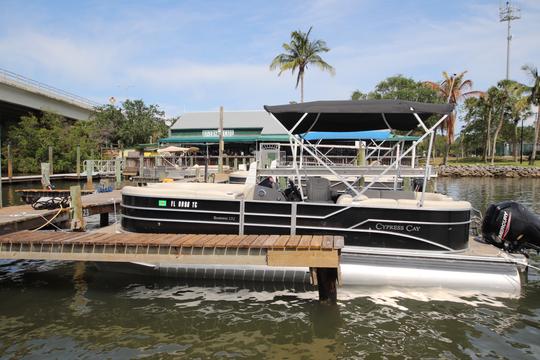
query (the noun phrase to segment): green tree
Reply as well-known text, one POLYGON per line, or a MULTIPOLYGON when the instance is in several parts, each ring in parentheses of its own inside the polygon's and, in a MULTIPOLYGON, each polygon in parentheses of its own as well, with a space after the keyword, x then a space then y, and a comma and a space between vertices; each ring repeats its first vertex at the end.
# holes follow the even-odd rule
POLYGON ((535 105, 537 106, 535 132, 531 157, 529 159, 529 164, 534 166, 536 155, 537 149, 537 145, 539 140, 540 126, 540 76, 537 68, 531 65, 526 65, 521 68, 527 72, 532 79, 533 85, 525 89, 529 94, 527 101, 530 106, 535 105))
POLYGON ((107 105, 97 109, 93 117, 93 131, 101 146, 106 146, 110 144, 116 144, 120 142, 125 146, 132 146, 144 143, 148 143, 151 138, 153 142, 166 135, 168 130, 164 113, 157 105, 147 105, 141 100, 126 100, 118 107, 111 105, 107 105))
POLYGON ((304 74, 309 65, 313 65, 333 75, 335 74, 335 69, 321 58, 320 54, 328 52, 330 50, 327 46, 325 41, 321 40, 317 40, 311 41, 309 38, 312 28, 311 26, 307 33, 298 30, 291 33, 291 38, 290 43, 285 43, 281 46, 285 52, 278 55, 274 58, 270 65, 270 70, 274 70, 279 69, 278 77, 285 71, 291 70, 293 76, 296 70, 298 70, 296 84, 296 89, 300 83, 301 95, 301 102, 304 102, 304 74))
POLYGON ((434 90, 422 82, 415 81, 415 80, 399 74, 387 78, 376 85, 374 90, 364 95, 358 90, 354 91, 351 97, 355 101, 363 98, 358 95, 362 94, 364 99, 396 99, 432 103, 441 103, 442 101, 437 91, 434 90))
MULTIPOLYGON (((464 78, 467 71, 462 72, 462 73, 449 76, 447 72, 442 72, 443 80, 439 83, 428 81, 425 83, 440 94, 441 97, 451 104, 457 105, 457 102, 469 96, 477 95, 476 96, 483 94, 478 91, 471 91, 473 84, 471 80, 465 80, 464 78)), ((455 126, 456 120, 456 110, 454 110, 446 119, 443 125, 447 135, 446 150, 445 149, 443 164, 447 164, 450 147, 454 139, 455 126)))
POLYGON ((40 162, 48 162, 48 147, 52 145, 54 152, 54 172, 73 172, 76 156, 76 146, 81 144, 82 156, 88 156, 91 150, 95 148, 96 143, 91 136, 89 124, 83 124, 79 122, 73 124, 59 115, 45 112, 40 118, 33 115, 23 116, 18 124, 11 126, 8 132, 8 140, 12 145, 14 172, 26 174, 40 172, 40 162))
MULTIPOLYGON (((511 80, 502 80, 498 82, 497 87, 493 87, 488 90, 488 96, 491 97, 493 106, 494 106, 493 113, 497 115, 498 121, 493 135, 493 139, 491 155, 491 163, 494 164, 496 145, 498 136, 505 123, 511 121, 517 123, 516 118, 519 120, 521 116, 527 116, 523 113, 526 109, 522 95, 525 89, 523 85, 511 80)), ((517 148, 517 131, 514 130, 514 147, 517 148)), ((513 128, 517 129, 516 123, 513 128)))

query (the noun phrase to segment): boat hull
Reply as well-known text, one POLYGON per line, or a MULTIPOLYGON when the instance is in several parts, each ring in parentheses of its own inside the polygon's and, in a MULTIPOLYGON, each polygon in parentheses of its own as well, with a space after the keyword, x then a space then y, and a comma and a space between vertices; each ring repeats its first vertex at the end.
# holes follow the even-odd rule
POLYGON ((345 239, 345 245, 354 246, 447 251, 465 249, 467 246, 470 220, 470 211, 462 209, 395 208, 385 207, 362 207, 338 205, 332 203, 226 200, 194 199, 128 195, 124 194, 122 201, 122 226, 126 231, 142 233, 180 233, 258 234, 333 235, 342 235, 345 239))

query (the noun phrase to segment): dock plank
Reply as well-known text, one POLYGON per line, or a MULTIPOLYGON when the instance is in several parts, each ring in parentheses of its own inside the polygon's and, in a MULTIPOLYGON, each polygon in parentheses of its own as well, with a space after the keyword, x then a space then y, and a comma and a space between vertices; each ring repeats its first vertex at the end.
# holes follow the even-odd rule
POLYGON ((279 235, 270 235, 265 241, 263 245, 264 248, 274 248, 274 246, 277 240, 279 239, 279 235))
POLYGON ((264 243, 269 236, 270 235, 258 235, 257 237, 250 246, 252 248, 262 248, 264 243))
POLYGON ((334 237, 330 235, 325 235, 324 234, 322 243, 320 248, 328 250, 333 248, 334 242, 334 237))
POLYGON ((302 235, 302 236, 299 243, 298 244, 297 249, 309 249, 312 238, 312 235, 302 235))
POLYGON ((257 239, 258 235, 247 235, 242 238, 240 242, 236 243, 232 242, 230 245, 230 247, 249 248, 253 242, 257 239))
POLYGON ((323 241, 323 236, 318 235, 314 235, 312 238, 310 245, 310 249, 312 249, 316 250, 320 249, 323 241))
POLYGON ((285 247, 288 248, 296 248, 298 245, 302 237, 301 235, 293 235, 291 236, 290 236, 288 241, 285 247))
POLYGON ((290 236, 288 235, 280 235, 276 242, 274 244, 273 248, 275 249, 282 248, 282 249, 286 247, 288 240, 289 242, 290 236))

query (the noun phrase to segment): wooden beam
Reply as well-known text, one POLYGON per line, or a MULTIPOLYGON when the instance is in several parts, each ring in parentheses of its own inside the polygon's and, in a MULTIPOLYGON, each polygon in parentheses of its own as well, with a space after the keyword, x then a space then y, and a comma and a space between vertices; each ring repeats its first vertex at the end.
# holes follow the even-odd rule
POLYGON ((267 250, 267 262, 269 266, 281 266, 314 267, 326 267, 330 268, 339 266, 339 255, 337 250, 322 251, 298 250, 282 251, 284 250, 267 250))

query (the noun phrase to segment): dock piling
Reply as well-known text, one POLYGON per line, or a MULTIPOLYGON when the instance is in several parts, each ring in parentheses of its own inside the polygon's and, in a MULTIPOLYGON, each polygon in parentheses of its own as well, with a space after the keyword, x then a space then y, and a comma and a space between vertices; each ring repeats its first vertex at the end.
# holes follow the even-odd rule
POLYGON ((76 170, 77 178, 81 177, 80 176, 80 164, 81 158, 80 145, 77 145, 76 150, 76 170))
POLYGON ((71 208, 70 214, 71 216, 71 230, 78 231, 85 231, 85 224, 83 216, 82 202, 81 197, 81 189, 80 185, 70 186, 71 208))
POLYGON ((321 302, 336 303, 337 301, 337 290, 338 268, 317 268, 317 283, 318 287, 319 299, 321 302))
POLYGON ((87 189, 93 189, 93 171, 94 165, 93 160, 88 160, 84 163, 86 164, 86 169, 87 185, 87 189))
POLYGON ((8 160, 7 167, 7 174, 10 181, 12 180, 13 174, 13 155, 11 150, 11 146, 9 143, 7 146, 7 162, 8 160))
POLYGON ((121 160, 120 158, 116 158, 115 161, 115 173, 116 189, 119 189, 121 185, 122 178, 121 165, 121 160))
POLYGON ((41 163, 41 181, 43 189, 47 189, 51 186, 50 179, 50 168, 49 163, 41 163))
POLYGON ((49 173, 51 176, 54 172, 53 171, 53 147, 51 146, 48 147, 48 151, 49 169, 49 173))
POLYGON ((100 227, 104 227, 109 225, 109 213, 101 213, 100 216, 100 227))

